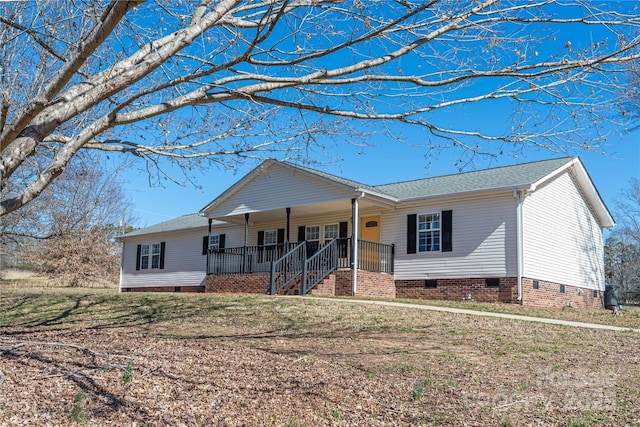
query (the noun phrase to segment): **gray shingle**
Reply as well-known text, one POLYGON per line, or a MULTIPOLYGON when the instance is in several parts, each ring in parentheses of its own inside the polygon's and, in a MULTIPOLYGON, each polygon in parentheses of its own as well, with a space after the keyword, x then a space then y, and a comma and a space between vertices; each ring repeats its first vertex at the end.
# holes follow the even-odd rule
POLYGON ((375 186, 376 190, 402 200, 440 196, 510 187, 519 187, 533 184, 573 160, 571 156, 555 159, 469 172, 402 182, 375 186))
MULTIPOLYGON (((190 214, 179 217, 150 226, 132 231, 121 236, 118 238, 125 238, 150 234, 191 229, 204 228, 208 227, 208 219, 197 214, 190 214)), ((224 222, 214 221, 215 223, 221 224, 224 222)))

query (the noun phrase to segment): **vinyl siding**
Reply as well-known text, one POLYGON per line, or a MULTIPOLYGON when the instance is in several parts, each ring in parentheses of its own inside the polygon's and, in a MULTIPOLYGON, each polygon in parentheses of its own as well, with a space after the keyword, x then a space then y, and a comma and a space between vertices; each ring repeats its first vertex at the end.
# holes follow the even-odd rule
POLYGON ((516 200, 510 193, 494 197, 472 199, 464 201, 436 202, 408 208, 403 208, 386 215, 382 230, 382 242, 396 244, 395 257, 395 279, 400 280, 410 280, 435 278, 492 277, 512 276, 517 274, 516 261, 516 200), (419 252, 415 254, 407 254, 406 239, 407 215, 440 212, 444 210, 452 210, 452 252, 419 252))
MULTIPOLYGON (((298 226, 313 226, 317 225, 321 227, 321 235, 323 232, 323 225, 334 224, 346 221, 348 222, 348 236, 351 236, 351 211, 342 213, 338 212, 333 212, 329 214, 299 217, 295 215, 295 209, 291 212, 290 225, 290 242, 297 242, 298 226)), ((276 230, 280 228, 286 229, 286 217, 283 211, 282 219, 278 221, 274 221, 254 223, 250 225, 248 233, 248 246, 254 246, 258 244, 257 239, 258 231, 276 230)), ((225 231, 226 235, 226 248, 236 247, 240 247, 244 245, 244 226, 237 226, 237 228, 230 228, 225 231)))
POLYGON ((330 201, 343 200, 351 197, 351 191, 308 175, 302 172, 292 170, 277 164, 255 177, 237 192, 222 202, 214 210, 207 212, 210 217, 220 217, 255 212, 272 210, 305 205, 330 201))
POLYGON ((602 230, 576 184, 570 173, 566 172, 525 198, 523 206, 524 268, 524 277, 592 289, 604 290, 604 270, 602 230))
POLYGON ((121 288, 127 288, 165 286, 177 287, 182 286, 204 286, 206 265, 206 257, 202 255, 202 239, 207 233, 207 229, 150 235, 124 240, 122 266, 121 288), (165 241, 165 259, 164 270, 156 269, 136 270, 137 245, 156 243, 165 241))

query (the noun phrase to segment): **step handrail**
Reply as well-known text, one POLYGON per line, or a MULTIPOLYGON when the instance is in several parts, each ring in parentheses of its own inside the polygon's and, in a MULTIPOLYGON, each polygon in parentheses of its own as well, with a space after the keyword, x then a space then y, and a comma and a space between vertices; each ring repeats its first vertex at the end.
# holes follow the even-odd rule
POLYGON ((270 283, 270 295, 275 295, 299 276, 304 273, 306 254, 306 242, 303 241, 277 260, 271 262, 270 283), (278 275, 277 273, 283 273, 278 275))
POLYGON ((305 266, 301 286, 301 295, 305 295, 319 283, 323 280, 330 274, 337 269, 338 261, 338 239, 334 238, 330 243, 325 245, 305 261, 305 266))

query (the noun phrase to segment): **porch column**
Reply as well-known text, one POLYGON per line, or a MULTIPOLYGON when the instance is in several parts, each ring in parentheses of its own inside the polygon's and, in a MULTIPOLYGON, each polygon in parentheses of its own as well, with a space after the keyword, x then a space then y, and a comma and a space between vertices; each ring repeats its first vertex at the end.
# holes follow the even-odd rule
POLYGON ((207 240, 206 257, 207 255, 206 262, 206 274, 210 274, 210 256, 211 238, 212 222, 212 218, 208 218, 208 235, 207 240))
POLYGON ((288 245, 290 241, 290 220, 291 208, 287 206, 286 211, 286 235, 285 242, 287 245, 287 252, 288 250, 288 245))
POLYGON ((247 258, 248 238, 249 218, 250 214, 249 213, 245 213, 245 236, 244 241, 243 260, 242 271, 243 275, 245 273, 247 258))
POLYGON ((358 251, 359 219, 358 198, 352 198, 352 253, 353 291, 353 295, 356 296, 357 294, 357 284, 358 262, 358 251))

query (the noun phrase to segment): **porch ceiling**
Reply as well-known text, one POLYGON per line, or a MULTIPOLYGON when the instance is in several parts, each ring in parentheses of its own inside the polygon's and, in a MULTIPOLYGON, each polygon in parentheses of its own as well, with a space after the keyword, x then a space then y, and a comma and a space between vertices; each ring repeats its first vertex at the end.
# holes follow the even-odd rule
MULTIPOLYGON (((338 200, 307 205, 291 206, 291 218, 338 212, 348 212, 351 217, 352 204, 350 199, 338 200)), ((249 223, 277 221, 286 219, 286 207, 279 209, 264 211, 250 211, 249 223)), ((360 211, 378 208, 388 209, 389 206, 383 205, 370 198, 359 198, 359 207, 360 211)), ((214 219, 239 224, 244 224, 244 214, 238 214, 222 217, 215 217, 214 219)))

